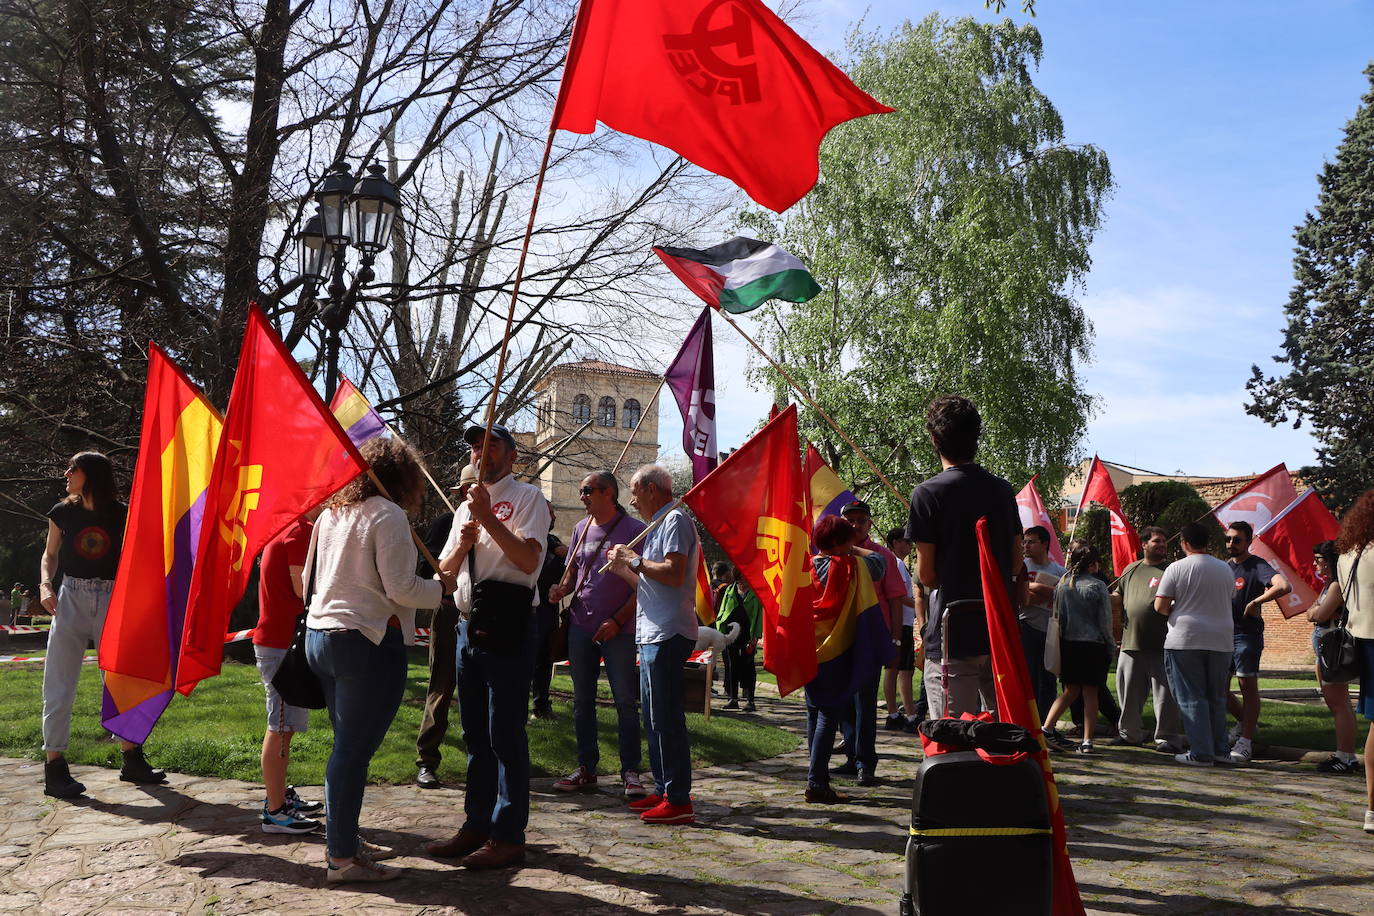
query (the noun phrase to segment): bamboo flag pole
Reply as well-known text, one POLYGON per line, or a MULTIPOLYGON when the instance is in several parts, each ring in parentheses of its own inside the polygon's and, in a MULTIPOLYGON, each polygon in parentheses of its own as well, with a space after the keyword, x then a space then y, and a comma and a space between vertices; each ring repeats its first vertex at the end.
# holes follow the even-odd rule
MULTIPOLYGON (((414 529, 410 528, 412 539, 422 556, 435 572, 439 572, 439 563, 414 529)), ((368 467, 367 473, 380 495, 387 499, 394 499, 372 469, 368 467)))
MULTIPOLYGON (((427 466, 426 462, 417 450, 412 449, 418 458, 418 463, 422 473, 435 490, 450 512, 456 512, 456 508, 443 490, 433 477, 427 466)), ((405 441, 386 420, 382 420, 383 424, 390 434, 400 442, 405 443, 405 441)))
MULTIPOLYGON (((677 498, 639 533, 630 541, 623 545, 630 549, 639 544, 653 531, 664 522, 671 511, 683 505, 685 499, 685 495, 677 498)), ((602 574, 606 573, 612 565, 608 562, 599 570, 602 574)))
POLYGON ((649 411, 655 408, 657 399, 666 382, 666 373, 661 375, 659 385, 643 409, 639 419, 615 463, 611 471, 612 475, 616 474, 620 468, 644 421, 649 415, 649 411))
POLYGON ((776 361, 747 333, 737 324, 729 313, 723 310, 717 311, 773 368, 779 372, 810 408, 816 411, 874 472, 896 497, 900 501, 905 502, 907 497, 902 494, 859 445, 853 441, 830 415, 819 406, 803 389, 787 370, 776 361))

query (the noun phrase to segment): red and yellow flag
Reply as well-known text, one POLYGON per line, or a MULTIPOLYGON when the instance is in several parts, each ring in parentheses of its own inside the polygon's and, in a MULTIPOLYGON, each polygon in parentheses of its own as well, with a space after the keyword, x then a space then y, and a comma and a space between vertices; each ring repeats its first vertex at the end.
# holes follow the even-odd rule
POLYGON ((796 407, 790 405, 682 497, 701 523, 710 531, 759 597, 764 613, 764 668, 776 675, 781 696, 809 682, 818 671, 812 609, 814 585, 809 552, 809 530, 797 434, 796 407))
POLYGON ((709 575, 703 551, 698 549, 697 558, 697 565, 695 573, 695 608, 699 622, 704 625, 713 625, 716 619, 715 596, 712 589, 709 575))
POLYGON ((1033 756, 1041 767, 1044 775, 1051 816, 1053 851, 1052 912, 1055 916, 1086 916, 1068 853, 1065 824, 1047 748, 1041 729, 1041 715, 1034 698, 1020 638, 1019 626, 1004 584, 1005 576, 996 559, 990 540, 987 519, 983 517, 976 526, 980 558, 980 569, 991 648, 991 660, 995 683, 998 718, 1022 726, 1038 739, 1041 749, 1033 756))
POLYGON ((143 416, 123 549, 99 648, 99 665, 105 673, 101 725, 123 739, 142 744, 170 701, 206 497, 222 426, 221 415, 156 344, 150 344, 143 416))
POLYGON ((176 682, 177 691, 188 695, 199 681, 219 674, 229 614, 245 590, 255 556, 277 533, 367 469, 367 464, 256 305, 252 307, 208 492, 176 682))

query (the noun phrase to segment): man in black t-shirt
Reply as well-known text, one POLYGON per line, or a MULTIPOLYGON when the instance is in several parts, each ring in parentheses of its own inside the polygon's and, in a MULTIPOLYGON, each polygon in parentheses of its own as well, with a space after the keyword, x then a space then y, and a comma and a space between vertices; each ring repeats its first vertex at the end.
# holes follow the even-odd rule
POLYGON ((975 525, 980 518, 987 517, 992 548, 1009 595, 1015 561, 1020 559, 1022 530, 1011 484, 974 463, 982 422, 974 403, 959 396, 943 396, 931 402, 926 425, 944 471, 914 488, 905 536, 915 544, 918 577, 928 589, 939 589, 923 631, 926 654, 924 676, 932 716, 958 716, 964 711, 977 712, 980 692, 984 708, 993 709, 995 704, 975 525), (948 704, 941 687, 943 645, 942 616, 949 611, 947 668, 949 684, 948 704))
POLYGON ((1261 608, 1264 603, 1281 597, 1292 591, 1289 582, 1264 560, 1248 551, 1253 540, 1253 528, 1246 521, 1235 521, 1226 530, 1226 547, 1235 577, 1235 590, 1232 596, 1232 610, 1234 629, 1233 669, 1242 697, 1227 693, 1227 710, 1239 723, 1239 732, 1231 753, 1232 763, 1244 764, 1251 760, 1252 742, 1259 718, 1260 702, 1258 683, 1261 657, 1264 645, 1264 624, 1261 608))

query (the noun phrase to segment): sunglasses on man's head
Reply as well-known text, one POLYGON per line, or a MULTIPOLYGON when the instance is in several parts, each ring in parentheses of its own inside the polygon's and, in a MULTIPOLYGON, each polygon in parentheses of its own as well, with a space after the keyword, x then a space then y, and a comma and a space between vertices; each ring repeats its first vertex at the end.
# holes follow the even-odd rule
POLYGON ((591 487, 585 486, 580 488, 580 494, 583 496, 590 496, 592 493, 608 489, 603 486, 591 487))

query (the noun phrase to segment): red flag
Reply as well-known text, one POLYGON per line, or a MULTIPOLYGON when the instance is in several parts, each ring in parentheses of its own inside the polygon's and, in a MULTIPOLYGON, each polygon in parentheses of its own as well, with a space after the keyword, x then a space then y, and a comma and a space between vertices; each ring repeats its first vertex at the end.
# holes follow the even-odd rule
POLYGON ((1029 528, 1037 525, 1046 528, 1050 535, 1049 548, 1050 557, 1057 563, 1063 566, 1064 556, 1055 527, 1035 486, 1038 475, 1034 475, 1022 490, 1016 495, 1015 499, 1023 528, 1029 528))
POLYGON ((553 128, 592 134, 598 120, 610 128, 668 147, 699 166, 732 180, 758 203, 781 213, 802 197, 817 183, 819 143, 832 127, 856 117, 892 111, 854 86, 848 77, 789 28, 759 0, 581 0, 553 119, 553 128))
POLYGON ((1111 526, 1111 540, 1114 574, 1120 576, 1128 565, 1140 557, 1141 547, 1137 532, 1124 515, 1117 492, 1109 474, 1099 458, 1095 455, 1086 481, 1079 508, 1080 515, 1089 500, 1100 504, 1109 511, 1111 526))
POLYGON ((245 590, 255 555, 291 522, 367 470, 367 464, 257 307, 252 305, 207 497, 176 681, 177 691, 188 695, 199 681, 219 674, 229 614, 245 590))
POLYGON ((1280 464, 1257 476, 1248 484, 1214 509, 1213 514, 1224 529, 1237 521, 1247 521, 1256 533, 1266 526, 1281 512, 1299 497, 1284 463, 1280 464))
POLYGON ((992 549, 987 520, 983 517, 976 525, 984 599, 987 617, 999 720, 1023 726, 1040 741, 1040 750, 1033 756, 1043 770, 1051 816, 1053 847, 1052 911, 1055 916, 1084 916, 1085 912, 1067 850, 1066 828, 1046 744, 1042 735, 1039 712, 1031 689, 1016 616, 1005 588, 1003 575, 992 549))
POLYGON ((797 430, 795 405, 787 407, 682 498, 742 573, 761 601, 764 613, 764 668, 775 674, 781 696, 809 682, 816 674, 817 664, 812 607, 814 590, 797 430))
POLYGON ((1313 547, 1322 541, 1335 539, 1339 533, 1339 522, 1322 502, 1314 489, 1309 488, 1261 529, 1257 530, 1251 551, 1265 559, 1288 580, 1294 591, 1279 601, 1284 618, 1291 618, 1306 610, 1314 603, 1323 583, 1317 575, 1313 561, 1313 547))

